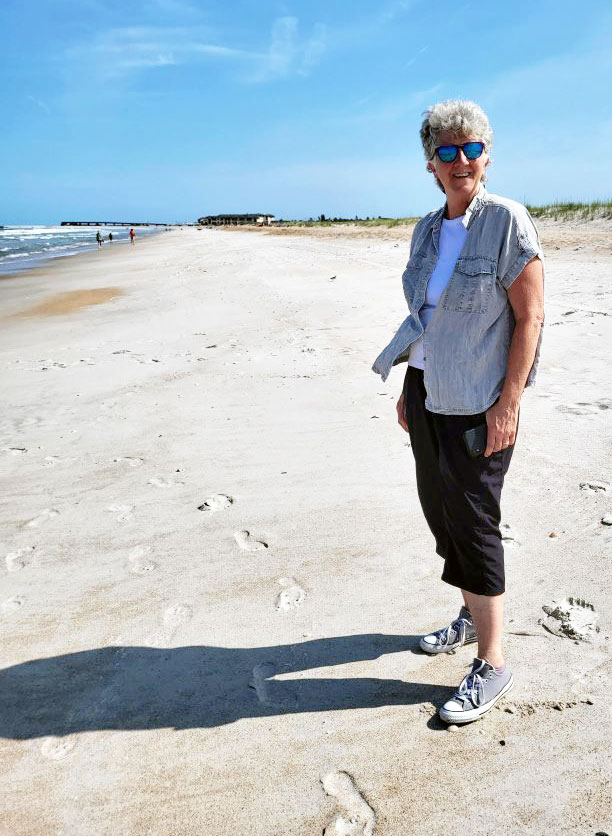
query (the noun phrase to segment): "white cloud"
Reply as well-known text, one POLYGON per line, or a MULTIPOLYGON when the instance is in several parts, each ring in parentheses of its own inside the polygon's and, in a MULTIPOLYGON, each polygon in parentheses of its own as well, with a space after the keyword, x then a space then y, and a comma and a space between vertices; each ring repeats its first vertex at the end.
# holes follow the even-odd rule
POLYGON ((261 83, 294 75, 308 75, 321 58, 326 48, 326 31, 324 25, 316 24, 310 36, 301 42, 298 36, 299 20, 285 15, 274 20, 268 46, 260 50, 247 50, 214 42, 210 31, 202 27, 167 27, 155 26, 115 27, 96 35, 92 42, 73 47, 66 52, 66 57, 83 65, 100 80, 118 79, 136 71, 182 65, 192 65, 207 60, 224 60, 233 64, 239 77, 246 82, 261 83))
POLYGON ((271 41, 267 57, 261 68, 262 75, 266 75, 270 77, 286 75, 295 59, 296 51, 296 38, 298 26, 298 20, 294 17, 283 17, 275 20, 272 27, 271 41))
POLYGON ((93 42, 70 49, 67 54, 67 58, 85 63, 101 79, 118 78, 136 70, 164 67, 195 62, 205 57, 220 58, 251 58, 249 53, 209 42, 205 36, 210 33, 200 31, 201 39, 198 38, 198 32, 186 27, 167 28, 163 27, 124 27, 110 29, 96 36, 93 42))
POLYGON ((278 18, 273 22, 269 47, 266 53, 255 62, 255 67, 249 75, 247 80, 253 83, 259 83, 288 76, 292 74, 307 75, 320 60, 326 49, 326 27, 322 24, 315 24, 312 35, 303 42, 298 38, 299 20, 294 17, 286 16, 278 18))
POLYGON ((306 75, 319 61, 326 49, 327 45, 327 28, 322 24, 316 23, 313 34, 304 46, 300 70, 300 74, 306 75))

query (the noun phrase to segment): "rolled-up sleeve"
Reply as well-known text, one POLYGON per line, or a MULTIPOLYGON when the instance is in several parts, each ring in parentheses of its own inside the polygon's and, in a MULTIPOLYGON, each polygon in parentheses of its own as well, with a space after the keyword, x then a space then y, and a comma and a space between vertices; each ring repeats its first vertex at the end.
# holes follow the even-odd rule
POLYGON ((507 221, 507 228, 503 239, 498 261, 498 277, 504 289, 508 290, 527 264, 536 257, 543 257, 542 251, 537 230, 529 213, 523 206, 517 206, 517 209, 510 212, 507 221))

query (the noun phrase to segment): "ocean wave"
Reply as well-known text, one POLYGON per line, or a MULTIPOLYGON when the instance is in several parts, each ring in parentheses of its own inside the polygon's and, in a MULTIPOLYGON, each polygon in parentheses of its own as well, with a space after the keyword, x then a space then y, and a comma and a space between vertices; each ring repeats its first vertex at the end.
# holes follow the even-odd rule
MULTIPOLYGON (((7 272, 10 264, 10 271, 26 269, 34 265, 39 266, 44 260, 75 255, 97 248, 96 236, 98 227, 66 227, 37 225, 39 226, 20 226, 6 227, 0 231, 0 272, 7 272)), ((112 232, 114 242, 118 244, 126 243, 129 239, 129 227, 99 227, 104 242, 108 244, 108 235, 112 232)), ((154 228, 139 228, 138 237, 154 234, 161 230, 154 228)))

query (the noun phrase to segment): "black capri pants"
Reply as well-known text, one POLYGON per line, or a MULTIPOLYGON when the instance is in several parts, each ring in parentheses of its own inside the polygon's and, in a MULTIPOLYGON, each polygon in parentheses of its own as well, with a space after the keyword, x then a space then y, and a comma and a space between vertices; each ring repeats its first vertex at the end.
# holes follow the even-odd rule
POLYGON ((486 422, 486 412, 469 415, 445 415, 428 411, 425 407, 426 392, 422 370, 408 365, 403 388, 405 416, 409 429, 415 462, 418 496, 427 522, 436 542, 436 551, 444 560, 443 581, 472 593, 492 596, 502 594, 505 590, 504 555, 500 529, 500 500, 504 479, 512 457, 514 445, 488 456, 470 457, 462 437, 463 431, 486 422))

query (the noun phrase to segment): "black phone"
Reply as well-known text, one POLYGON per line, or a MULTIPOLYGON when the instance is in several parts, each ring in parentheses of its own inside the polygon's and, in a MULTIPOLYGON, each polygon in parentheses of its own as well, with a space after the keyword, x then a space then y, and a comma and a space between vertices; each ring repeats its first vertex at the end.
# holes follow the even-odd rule
POLYGON ((488 425, 485 423, 467 430, 463 434, 463 438, 469 455, 473 458, 477 457, 483 454, 486 448, 488 433, 488 425))

